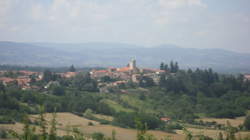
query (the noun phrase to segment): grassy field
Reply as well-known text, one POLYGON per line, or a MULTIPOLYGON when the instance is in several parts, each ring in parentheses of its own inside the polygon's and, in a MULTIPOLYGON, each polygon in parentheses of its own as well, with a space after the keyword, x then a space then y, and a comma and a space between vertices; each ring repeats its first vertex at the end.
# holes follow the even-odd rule
POLYGON ((234 119, 219 118, 221 119, 217 118, 206 118, 198 119, 196 120, 201 120, 205 122, 216 122, 218 124, 222 124, 226 125, 228 121, 229 122, 230 122, 231 125, 235 127, 239 126, 239 125, 243 124, 243 123, 245 119, 245 117, 239 117, 234 119))
MULTIPOLYGON (((57 127, 57 134, 61 136, 66 135, 67 131, 66 130, 72 127, 76 127, 80 129, 84 134, 91 134, 95 132, 100 132, 106 135, 106 136, 110 136, 112 135, 112 131, 115 130, 116 132, 116 137, 120 140, 135 140, 137 131, 134 129, 130 129, 122 128, 110 125, 102 125, 98 122, 86 119, 82 117, 80 117, 70 113, 57 113, 57 115, 56 119, 58 124, 57 127), (89 127, 88 123, 91 122, 95 125, 89 127)), ((184 139, 184 135, 180 134, 175 134, 167 133, 160 131, 149 131, 149 133, 155 135, 158 139, 163 138, 167 136, 169 136, 175 139, 181 140, 184 139)), ((2 129, 9 129, 14 130, 17 132, 22 132, 23 126, 23 124, 19 123, 15 123, 17 124, 1 124, 0 127, 2 129)), ((46 120, 49 122, 52 118, 52 114, 47 113, 46 116, 46 120)), ((35 120, 38 116, 36 115, 31 115, 31 120, 35 120)), ((37 128, 38 132, 39 128, 37 128)))
POLYGON ((134 112, 134 110, 127 108, 124 107, 118 103, 112 100, 106 99, 101 101, 103 102, 112 108, 117 112, 134 112))
POLYGON ((100 114, 93 114, 94 117, 100 119, 109 121, 113 121, 114 118, 111 116, 104 115, 100 114))
MULTIPOLYGON (((110 136, 112 135, 112 131, 115 130, 116 132, 116 137, 120 140, 135 140, 136 138, 136 130, 134 129, 130 129, 122 128, 110 125, 103 125, 98 122, 86 119, 70 113, 57 113, 57 117, 56 118, 58 124, 57 126, 57 130, 58 128, 57 134, 61 136, 67 134, 66 130, 72 127, 76 127, 80 129, 84 134, 91 134, 95 132, 100 132, 106 135, 106 136, 110 136), (88 123, 91 122, 95 125, 89 127, 88 123)), ((178 130, 176 134, 168 133, 160 131, 148 131, 148 133, 152 134, 158 138, 158 139, 163 138, 167 136, 169 136, 174 140, 184 140, 185 138, 184 134, 182 130, 178 130)), ((217 138, 220 131, 224 134, 226 133, 220 130, 199 129, 193 128, 188 128, 188 130, 192 132, 195 135, 203 134, 210 137, 217 138)), ((23 128, 23 125, 19 123, 15 123, 17 124, 5 124, 0 125, 0 128, 6 129, 10 129, 14 130, 18 132, 21 132, 23 128)), ((237 135, 242 137, 249 136, 250 136, 250 132, 239 132, 237 135)), ((49 122, 52 118, 52 114, 47 113, 46 116, 46 120, 49 122)), ((35 120, 38 116, 36 115, 32 115, 30 116, 31 120, 35 120)), ((240 120, 242 120, 242 118, 238 118, 235 120, 231 120, 230 118, 230 121, 238 121, 239 123, 237 124, 240 124, 240 120)), ((219 122, 223 123, 225 120, 221 119, 219 122)), ((99 116, 102 117, 109 117, 107 116, 99 116)), ((37 131, 39 130, 37 127, 37 131)), ((231 123, 234 124, 233 122, 231 123)))
POLYGON ((129 105, 138 109, 138 110, 142 110, 146 112, 147 113, 157 113, 157 111, 153 109, 151 104, 147 102, 140 100, 139 99, 132 96, 126 95, 122 95, 121 98, 122 101, 127 103, 129 105))
MULTIPOLYGON (((211 137, 215 139, 218 138, 220 132, 222 133, 225 138, 226 133, 224 132, 226 131, 219 130, 203 129, 192 128, 188 128, 188 131, 192 132, 193 135, 202 135, 200 134, 211 137)), ((250 132, 238 132, 237 134, 236 132, 236 137, 242 137, 240 138, 248 137, 250 136, 250 132)), ((183 132, 184 131, 180 130, 175 131, 178 133, 176 134, 183 134, 183 132)))

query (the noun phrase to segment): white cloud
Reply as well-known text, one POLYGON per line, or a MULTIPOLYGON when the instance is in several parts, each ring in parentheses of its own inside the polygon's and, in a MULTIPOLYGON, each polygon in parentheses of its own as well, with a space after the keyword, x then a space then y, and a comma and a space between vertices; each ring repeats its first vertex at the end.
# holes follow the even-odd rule
POLYGON ((75 1, 67 0, 53 0, 53 2, 49 5, 45 6, 41 6, 41 4, 37 3, 33 4, 33 8, 31 10, 32 15, 33 19, 38 20, 55 23, 62 23, 66 24, 69 23, 69 24, 73 22, 81 24, 84 23, 91 23, 100 22, 104 21, 109 18, 109 6, 107 5, 101 5, 94 1, 90 1, 74 0, 75 1))
POLYGON ((7 17, 6 18, 6 14, 7 16, 10 11, 11 5, 10 1, 2 0, 0 0, 0 24, 3 24, 5 21, 7 17))
MULTIPOLYGON (((216 42, 218 47, 223 42, 230 42, 224 46, 241 42, 250 44, 249 39, 244 39, 249 36, 249 30, 250 14, 240 10, 233 12, 244 13, 239 15, 232 21, 232 13, 227 12, 231 10, 224 10, 228 14, 227 18, 218 11, 228 8, 227 6, 215 11, 211 8, 210 1, 200 0, 24 0, 0 0, 0 37, 2 40, 33 41, 45 41, 58 42, 62 41, 67 42, 111 41, 141 44, 148 44, 152 45, 164 43, 175 43, 185 46, 194 47, 195 42, 199 42, 196 47, 210 45, 210 42, 216 42), (210 17, 216 16, 215 19, 210 17)), ((216 6, 225 4, 224 3, 212 0, 216 6)))
POLYGON ((161 25, 173 24, 180 23, 186 23, 191 20, 188 18, 192 17, 188 15, 196 15, 197 9, 201 9, 207 6, 200 0, 158 0, 158 4, 159 8, 156 11, 153 17, 155 23, 161 25))
POLYGON ((11 6, 11 5, 10 1, 2 0, 0 2, 0 16, 1 16, 5 15, 11 6))
POLYGON ((159 0, 159 3, 161 7, 169 9, 175 9, 184 7, 189 6, 204 6, 205 4, 201 2, 203 1, 199 0, 159 0))
POLYGON ((204 8, 205 7, 207 7, 206 4, 205 4, 200 0, 188 0, 188 4, 192 6, 195 5, 196 6, 200 6, 204 8))

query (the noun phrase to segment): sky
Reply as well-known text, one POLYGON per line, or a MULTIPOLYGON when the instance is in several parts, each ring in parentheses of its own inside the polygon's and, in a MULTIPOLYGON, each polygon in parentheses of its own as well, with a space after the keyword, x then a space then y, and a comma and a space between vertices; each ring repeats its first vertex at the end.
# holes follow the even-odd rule
POLYGON ((155 46, 165 44, 172 44, 188 48, 219 48, 242 52, 250 53, 250 0, 0 0, 0 41, 33 42, 47 42, 70 43, 99 42, 113 42, 124 43, 148 46, 155 46))

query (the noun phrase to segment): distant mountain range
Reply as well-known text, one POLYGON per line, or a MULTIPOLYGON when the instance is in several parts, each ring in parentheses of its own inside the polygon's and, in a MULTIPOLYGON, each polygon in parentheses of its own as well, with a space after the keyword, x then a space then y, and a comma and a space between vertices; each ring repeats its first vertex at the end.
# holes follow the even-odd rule
POLYGON ((69 66, 73 64, 79 67, 88 67, 103 66, 101 67, 113 66, 117 67, 121 66, 125 66, 132 57, 136 58, 139 67, 150 67, 157 68, 161 62, 170 62, 171 60, 178 61, 181 68, 194 68, 198 67, 203 68, 212 68, 219 72, 250 73, 250 54, 239 53, 220 49, 205 49, 183 48, 172 45, 164 45, 147 48, 147 47, 128 44, 112 43, 85 43, 77 44, 55 43, 28 43, 6 42, 0 42, 0 64, 22 65, 37 66, 50 66, 54 67, 61 66, 69 66))

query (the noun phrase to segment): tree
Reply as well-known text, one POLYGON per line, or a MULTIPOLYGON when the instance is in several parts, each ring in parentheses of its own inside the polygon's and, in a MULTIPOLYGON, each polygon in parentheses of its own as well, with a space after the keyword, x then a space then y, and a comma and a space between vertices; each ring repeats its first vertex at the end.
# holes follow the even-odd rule
POLYGON ((51 81, 55 81, 61 78, 61 76, 57 74, 53 73, 49 70, 48 69, 44 71, 43 76, 43 81, 47 82, 51 81))
POLYGON ((243 124, 246 129, 249 130, 250 130, 250 116, 248 115, 245 119, 244 124, 243 124))
POLYGON ((164 70, 165 68, 165 66, 163 62, 161 62, 160 66, 160 70, 164 70))
POLYGON ((219 133, 218 140, 225 140, 223 139, 223 135, 220 131, 219 133))
POLYGON ((27 115, 25 115, 23 122, 24 122, 23 135, 24 136, 22 136, 24 140, 30 140, 35 139, 35 127, 33 128, 31 128, 29 123, 30 121, 27 115))
POLYGON ((147 133, 147 123, 140 122, 142 121, 138 118, 135 119, 135 120, 137 132, 137 139, 135 140, 157 140, 157 138, 153 135, 147 133))
POLYGON ((45 114, 45 110, 44 106, 40 106, 39 120, 40 134, 41 132, 40 140, 46 140, 47 136, 47 131, 46 133, 47 125, 47 121, 46 123, 44 112, 45 114))
POLYGON ((137 131, 137 140, 145 140, 144 137, 145 133, 146 135, 147 129, 147 124, 146 123, 144 124, 140 121, 141 120, 137 118, 136 120, 135 118, 135 122, 137 131))
POLYGON ((237 128, 236 128, 232 126, 231 125, 229 121, 227 121, 226 132, 226 140, 236 140, 236 136, 235 135, 237 132, 238 131, 237 128))
POLYGON ((103 82, 112 82, 114 80, 112 79, 108 76, 104 76, 103 78, 102 76, 100 80, 103 82))
POLYGON ((165 64, 164 69, 165 71, 169 71, 169 68, 167 64, 165 64))
POLYGON ((48 82, 52 80, 52 72, 49 70, 45 70, 43 74, 43 81, 48 82))
POLYGON ((36 78, 35 75, 31 75, 30 78, 31 79, 30 82, 32 84, 36 82, 36 78))
POLYGON ((56 119, 56 115, 55 111, 52 115, 51 126, 49 136, 49 140, 56 140, 57 135, 56 132, 56 124, 57 124, 56 119))
POLYGON ((87 108, 83 115, 87 118, 92 119, 93 117, 93 111, 92 110, 88 108, 88 110, 87 108))
POLYGON ((9 132, 13 137, 18 139, 21 140, 37 140, 38 138, 36 134, 35 133, 36 130, 35 127, 32 127, 31 129, 30 122, 30 121, 27 115, 26 114, 23 118, 24 127, 23 128, 23 133, 20 134, 12 130, 9 131, 9 132))
POLYGON ((97 91, 97 82, 95 80, 91 79, 91 78, 89 73, 81 73, 77 75, 73 81, 73 86, 75 86, 78 90, 93 91, 97 91))
POLYGON ((54 95, 56 95, 61 96, 65 94, 65 92, 64 87, 60 86, 54 86, 53 89, 53 91, 52 91, 54 95))
POLYGON ((172 60, 170 63, 170 72, 173 73, 174 71, 175 65, 174 67, 174 62, 172 60))
POLYGON ((175 62, 174 69, 174 71, 175 73, 179 71, 179 69, 178 62, 175 62))
POLYGON ((116 131, 114 130, 112 130, 112 136, 111 140, 116 140, 116 131))
POLYGON ((139 84, 139 86, 144 87, 150 87, 155 85, 155 84, 152 78, 145 76, 144 76, 140 79, 139 84))
POLYGON ((0 83, 0 92, 3 91, 1 92, 5 93, 5 87, 3 83, 1 81, 0 83))
POLYGON ((75 72, 76 70, 74 66, 75 65, 71 65, 69 69, 70 72, 75 72))
POLYGON ((99 132, 96 132, 92 134, 92 139, 95 140, 104 140, 104 134, 103 134, 99 132))
POLYGON ((159 83, 160 87, 164 87, 166 82, 166 75, 165 74, 161 74, 160 76, 160 80, 159 83))

